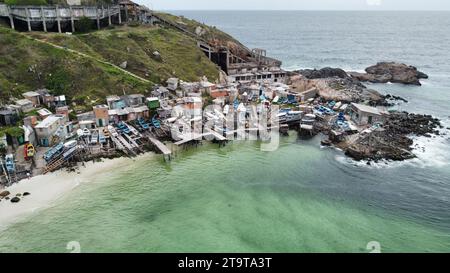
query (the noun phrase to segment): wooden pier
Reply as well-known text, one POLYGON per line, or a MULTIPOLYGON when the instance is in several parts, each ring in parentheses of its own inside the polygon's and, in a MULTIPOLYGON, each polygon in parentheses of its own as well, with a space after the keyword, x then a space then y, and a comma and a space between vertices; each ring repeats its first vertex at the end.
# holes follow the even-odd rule
POLYGON ((157 139, 151 136, 147 136, 148 140, 163 154, 165 159, 166 159, 166 156, 169 161, 171 158, 172 152, 167 146, 157 139))

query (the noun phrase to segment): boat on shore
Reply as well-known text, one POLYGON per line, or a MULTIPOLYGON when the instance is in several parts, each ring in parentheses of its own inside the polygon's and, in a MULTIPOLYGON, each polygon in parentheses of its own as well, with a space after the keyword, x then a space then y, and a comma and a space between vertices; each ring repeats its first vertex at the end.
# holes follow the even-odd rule
POLYGON ((26 143, 24 147, 24 151, 25 159, 28 160, 34 157, 34 156, 36 152, 34 145, 30 143, 26 143))

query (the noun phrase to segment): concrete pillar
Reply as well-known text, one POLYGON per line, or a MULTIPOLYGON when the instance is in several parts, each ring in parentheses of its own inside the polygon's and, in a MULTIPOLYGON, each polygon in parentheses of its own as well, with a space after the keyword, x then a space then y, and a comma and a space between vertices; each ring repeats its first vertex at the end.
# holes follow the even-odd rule
POLYGON ((25 8, 27 19, 27 21, 28 31, 32 31, 31 27, 30 16, 29 9, 27 8, 25 8))
POLYGON ((125 19, 128 24, 129 19, 128 16, 128 8, 126 4, 125 6, 125 16, 126 18, 125 19))
POLYGON ((9 16, 11 27, 13 30, 15 29, 14 20, 12 16, 13 15, 9 15, 9 16))
POLYGON ((227 54, 226 58, 226 62, 227 70, 230 66, 230 60, 229 55, 230 57, 230 52, 228 48, 227 49, 227 53, 226 51, 227 54))
POLYGON ((41 5, 41 15, 43 24, 43 28, 44 32, 47 32, 46 21, 46 20, 43 7, 41 5))
POLYGON ((10 7, 8 5, 8 11, 10 22, 11 27, 14 31, 15 28, 14 21, 11 11, 10 7))
POLYGON ((76 32, 75 31, 74 19, 74 15, 72 7, 70 7, 71 19, 71 25, 72 33, 76 32))
POLYGON ((56 6, 56 14, 57 20, 58 32, 61 33, 62 33, 61 26, 61 20, 60 15, 59 8, 60 7, 56 6))
POLYGON ((118 13, 119 24, 122 24, 121 12, 120 5, 119 8, 119 15, 118 13))
POLYGON ((97 26, 98 30, 100 30, 100 25, 99 10, 97 6, 96 10, 96 14, 97 26))
POLYGON ((108 15, 108 21, 109 27, 112 23, 111 16, 111 12, 109 4, 107 9, 108 15))

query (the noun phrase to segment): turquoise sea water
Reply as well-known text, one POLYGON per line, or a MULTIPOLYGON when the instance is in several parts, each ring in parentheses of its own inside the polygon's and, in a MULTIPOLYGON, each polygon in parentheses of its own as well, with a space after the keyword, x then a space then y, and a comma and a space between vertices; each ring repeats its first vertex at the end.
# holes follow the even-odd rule
MULTIPOLYGON (((281 139, 280 148, 274 152, 262 152, 258 142, 235 142, 221 148, 211 143, 179 153, 174 161, 166 165, 158 155, 139 161, 130 161, 130 165, 92 178, 94 183, 83 183, 51 207, 12 225, 0 233, 0 252, 67 252, 66 244, 71 241, 80 242, 82 252, 365 252, 367 243, 377 241, 385 252, 448 252, 450 248, 450 142, 448 136, 431 139, 416 139, 426 149, 417 151, 418 159, 408 162, 369 166, 346 159, 338 150, 320 148, 320 138, 304 141, 293 134, 281 139)), ((222 28, 250 46, 266 48, 269 54, 282 59, 286 68, 335 66, 360 70, 380 60, 397 60, 416 65, 431 76, 421 87, 394 85, 371 85, 374 89, 405 96, 411 102, 398 107, 405 110, 434 114, 448 123, 450 99, 450 69, 446 46, 450 40, 449 13, 269 12, 178 12, 222 28)))

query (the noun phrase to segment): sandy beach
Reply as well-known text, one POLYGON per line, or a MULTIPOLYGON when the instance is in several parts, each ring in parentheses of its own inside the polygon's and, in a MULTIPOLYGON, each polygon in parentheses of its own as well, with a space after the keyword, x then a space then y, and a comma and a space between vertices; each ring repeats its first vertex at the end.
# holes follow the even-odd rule
MULTIPOLYGON (((0 191, 8 190, 11 194, 9 195, 10 199, 20 193, 28 192, 32 195, 21 197, 20 203, 12 203, 8 200, 4 199, 0 201, 0 231, 11 224, 19 221, 41 210, 52 206, 55 201, 63 197, 73 189, 83 183, 90 183, 95 175, 107 172, 122 167, 126 166, 133 162, 136 158, 132 159, 128 158, 118 158, 114 159, 105 159, 101 162, 88 162, 78 168, 76 172, 68 172, 64 169, 58 171, 50 174, 37 176, 30 179, 25 179, 7 188, 0 191)), ((152 154, 141 155, 141 157, 153 156, 152 154)))

